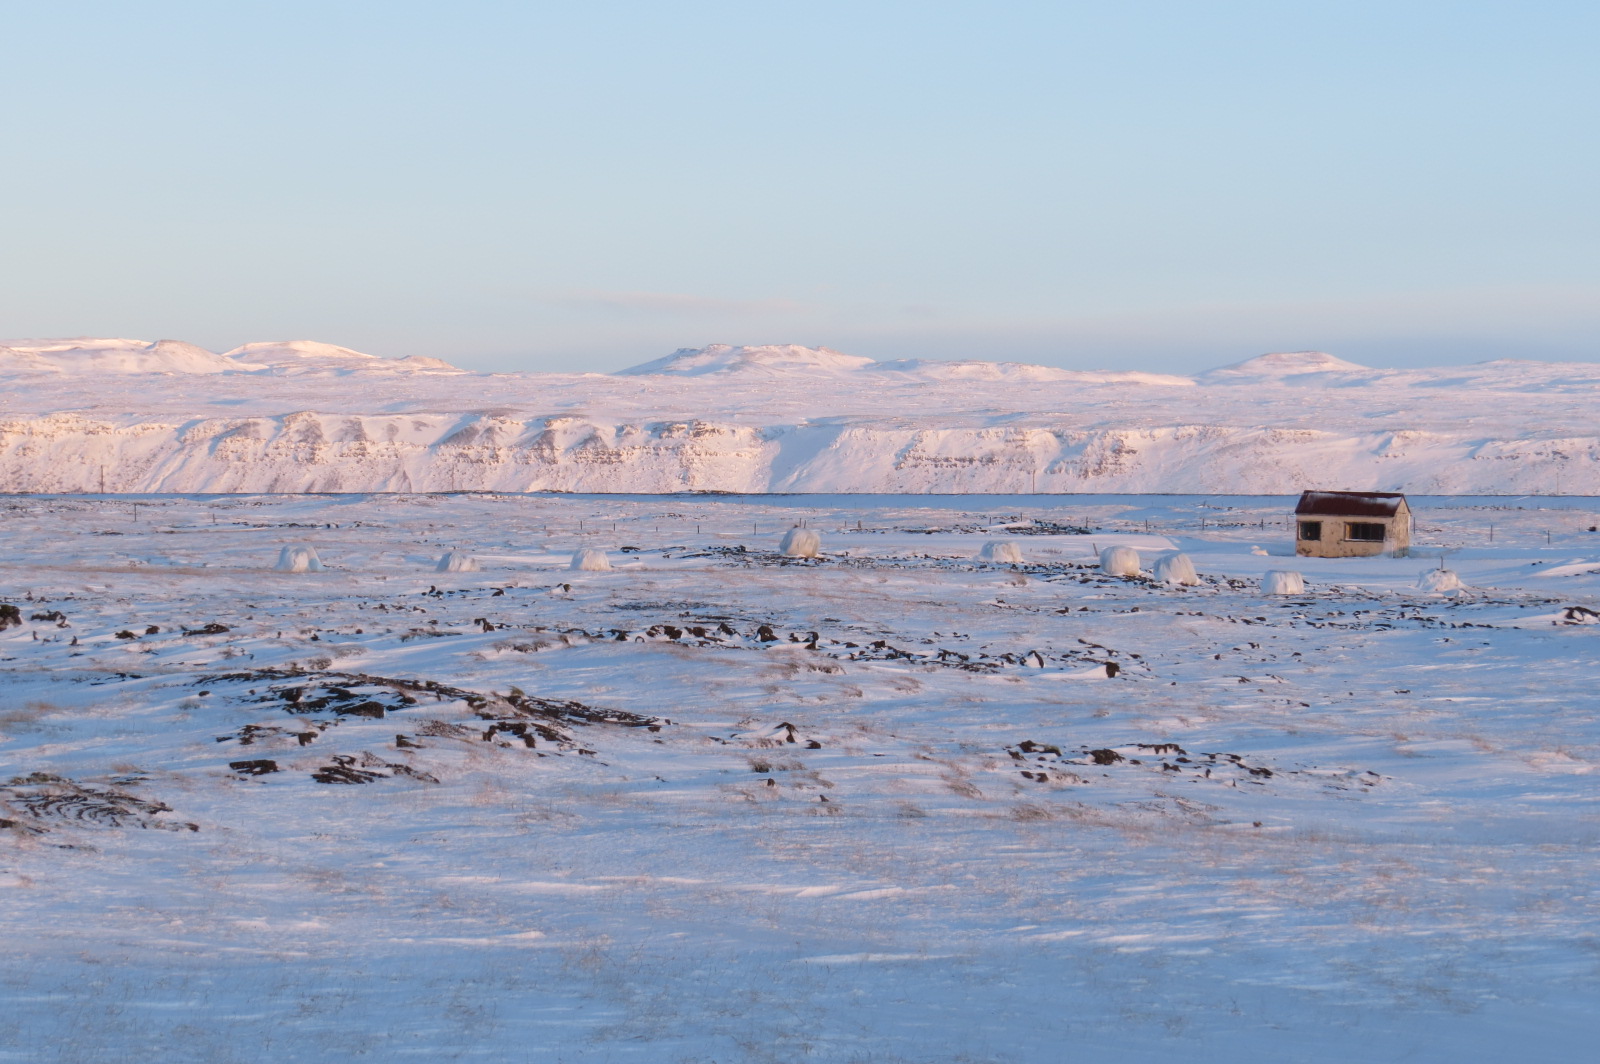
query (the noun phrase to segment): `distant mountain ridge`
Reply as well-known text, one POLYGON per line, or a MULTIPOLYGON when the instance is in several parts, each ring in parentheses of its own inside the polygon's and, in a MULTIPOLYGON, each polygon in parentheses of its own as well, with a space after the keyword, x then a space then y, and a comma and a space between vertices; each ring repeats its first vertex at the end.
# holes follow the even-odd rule
POLYGON ((1327 353, 1318 351, 1265 353, 1243 361, 1208 371, 1200 375, 1204 379, 1219 380, 1233 378, 1279 378, 1328 373, 1340 373, 1370 371, 1370 367, 1347 361, 1327 353))
POLYGON ((430 358, 388 359, 312 340, 250 343, 219 354, 179 340, 83 339, 0 341, 0 491, 234 492, 499 491, 976 492, 1286 493, 1308 488, 1487 494, 1568 492, 1600 494, 1600 364, 1499 361, 1467 366, 1380 370, 1316 352, 1269 353, 1189 377, 1124 370, 1085 371, 1001 361, 875 360, 802 345, 714 346, 682 350, 618 373, 477 373, 430 358))
POLYGON ((0 376, 25 376, 272 373, 368 373, 465 372, 441 360, 416 356, 388 359, 333 345, 309 341, 249 343, 220 354, 183 341, 167 340, 148 341, 119 338, 76 338, 70 339, 0 341, 0 376))
POLYGON ((700 349, 682 348, 665 357, 619 371, 619 375, 630 376, 659 375, 704 376, 714 374, 739 373, 783 374, 787 373, 824 374, 848 373, 875 364, 871 358, 847 355, 827 348, 810 348, 799 345, 740 346, 714 344, 700 349))
MULTIPOLYGON (((1583 387, 1600 382, 1600 363, 1557 363, 1502 359, 1465 366, 1388 369, 1369 367, 1317 351, 1268 353, 1189 376, 1134 370, 1080 370, 1009 361, 917 359, 879 361, 822 347, 715 344, 700 348, 682 348, 666 356, 601 376, 629 378, 652 377, 682 380, 728 378, 753 383, 763 379, 870 380, 941 383, 1062 383, 1183 387, 1248 384, 1297 387, 1346 386, 1362 383, 1423 384, 1469 383, 1521 388, 1542 386, 1583 387)), ((183 341, 112 338, 0 340, 0 377, 50 377, 173 374, 250 374, 267 376, 432 375, 487 376, 429 356, 386 358, 327 343, 306 340, 251 342, 219 354, 183 341)), ((570 374, 498 373, 496 377, 566 377, 570 374)))
POLYGON ((619 371, 623 376, 709 376, 713 375, 850 377, 865 374, 897 375, 903 378, 928 381, 1079 381, 1087 383, 1147 383, 1183 386, 1194 383, 1189 378, 1136 371, 1084 371, 1010 362, 908 359, 883 361, 848 355, 826 348, 812 348, 796 345, 739 346, 717 344, 697 349, 685 348, 663 358, 619 371))

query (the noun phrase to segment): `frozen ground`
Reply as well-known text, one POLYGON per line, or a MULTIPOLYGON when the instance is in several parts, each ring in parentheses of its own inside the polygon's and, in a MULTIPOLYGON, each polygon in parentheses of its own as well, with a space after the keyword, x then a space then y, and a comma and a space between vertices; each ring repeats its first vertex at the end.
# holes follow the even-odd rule
POLYGON ((7 498, 0 599, 19 608, 0 641, 0 1060, 34 1062, 415 1060, 717 1062, 1397 1061, 1585 1059, 1600 1032, 1600 803, 1600 623, 1600 500, 1415 499, 1423 558, 1322 561, 1287 558, 1283 498, 413 496, 7 498), (1183 590, 1097 575, 1094 550, 1114 544, 1189 552, 1206 583, 1183 590), (824 559, 797 563, 773 552, 781 532, 801 520, 822 534, 824 559), (1264 571, 1303 572, 1305 595, 1269 600, 1252 589, 1264 571), (1414 587, 1443 551, 1467 588, 1433 596, 1414 587), (313 545, 325 572, 273 572, 284 544, 313 545), (973 562, 983 542, 1004 536, 1021 545, 1023 565, 973 562), (606 549, 612 572, 567 571, 578 547, 606 549), (480 572, 434 572, 450 548, 473 553, 480 572))
POLYGON ((250 344, 220 355, 178 341, 0 341, 0 490, 38 492, 564 491, 595 492, 1290 492, 1311 488, 1453 493, 1600 493, 1599 364, 1504 360, 1467 366, 1375 370, 1315 352, 1269 354, 1188 378, 1127 370, 1081 371, 990 361, 873 360, 799 346, 713 347, 682 352, 618 373, 470 373, 433 358, 385 359, 317 342, 250 344))

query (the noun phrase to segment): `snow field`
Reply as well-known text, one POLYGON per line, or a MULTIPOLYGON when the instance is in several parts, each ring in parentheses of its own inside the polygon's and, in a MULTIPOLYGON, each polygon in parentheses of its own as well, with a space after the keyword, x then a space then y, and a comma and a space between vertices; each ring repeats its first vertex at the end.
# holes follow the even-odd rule
POLYGON ((1262 598, 1258 581, 1293 557, 1281 499, 952 500, 373 496, 190 498, 132 499, 5 499, 4 597, 21 617, 0 638, 0 895, 9 946, 0 960, 0 1060, 509 1059, 564 1061, 979 1061, 1479 1058, 1495 1054, 1578 1060, 1595 1032, 1596 822, 1592 810, 1600 727, 1593 672, 1600 557, 1595 509, 1487 509, 1481 501, 1419 500, 1419 550, 1447 550, 1466 587, 1448 599, 1418 590, 1419 558, 1294 559, 1310 594, 1262 598), (1188 554, 1202 583, 1189 587, 1101 575, 1095 546, 1113 538, 1142 552, 1188 554), (287 580, 262 564, 288 536, 315 547, 326 568, 287 580), (829 557, 797 563, 772 547, 799 520, 829 537, 829 557), (971 559, 995 535, 1025 542, 1028 562, 1000 570, 971 559), (628 569, 571 571, 567 559, 586 548, 627 559, 628 569), (436 573, 445 545, 471 551, 482 572, 436 573))

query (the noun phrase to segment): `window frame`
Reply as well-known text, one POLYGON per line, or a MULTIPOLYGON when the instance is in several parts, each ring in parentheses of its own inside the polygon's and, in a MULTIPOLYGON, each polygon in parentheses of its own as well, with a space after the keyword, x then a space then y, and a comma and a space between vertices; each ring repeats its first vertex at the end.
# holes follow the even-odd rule
POLYGON ((1381 543, 1386 542, 1389 536, 1389 529, 1385 523, 1368 521, 1346 521, 1344 538, 1346 542, 1371 543, 1381 543), (1377 535, 1357 535, 1357 529, 1368 530, 1376 530, 1377 535))

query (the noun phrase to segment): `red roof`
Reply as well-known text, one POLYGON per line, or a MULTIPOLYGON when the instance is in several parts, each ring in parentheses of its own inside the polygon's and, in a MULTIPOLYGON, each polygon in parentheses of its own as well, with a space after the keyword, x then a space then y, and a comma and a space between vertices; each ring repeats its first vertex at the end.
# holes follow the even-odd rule
POLYGON ((1294 512, 1298 515, 1332 516, 1391 517, 1408 510, 1403 493, 1379 492, 1304 491, 1294 512))

